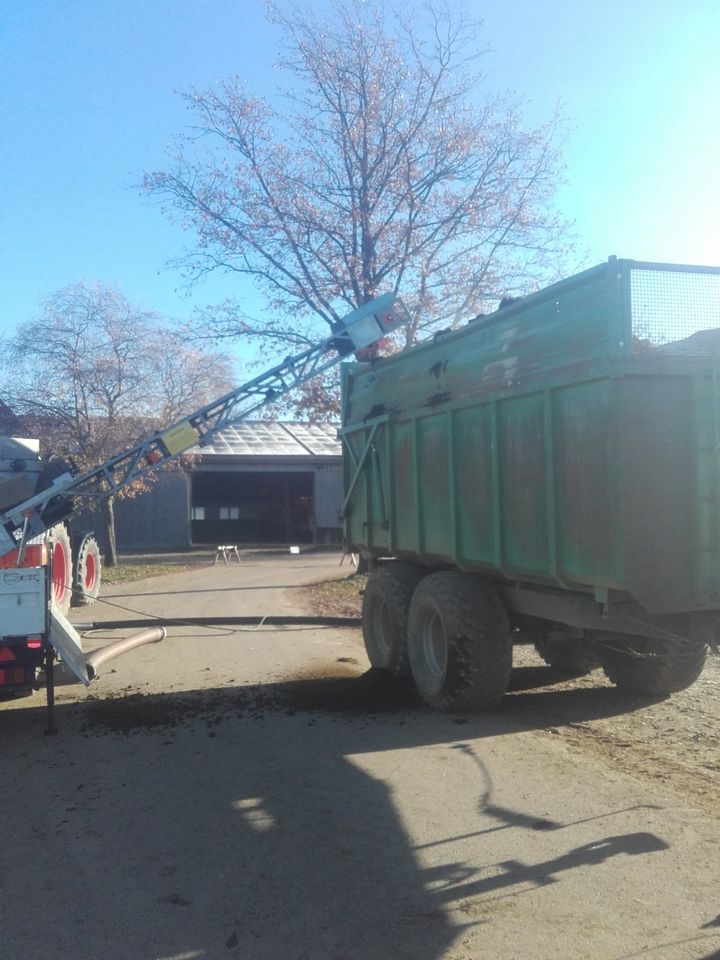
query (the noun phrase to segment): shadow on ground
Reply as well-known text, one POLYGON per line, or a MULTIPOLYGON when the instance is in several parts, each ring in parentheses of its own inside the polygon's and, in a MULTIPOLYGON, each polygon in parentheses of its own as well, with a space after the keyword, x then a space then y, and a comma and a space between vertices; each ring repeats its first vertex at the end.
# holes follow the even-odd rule
MULTIPOLYGON (((536 689, 510 695, 497 711, 472 718, 432 714, 381 672, 358 673, 355 664, 340 661, 327 676, 301 676, 276 683, 191 693, 99 699, 57 706, 59 737, 43 737, 44 711, 36 707, 0 713, 0 763, 14 774, 0 785, 6 837, 2 882, 7 890, 24 890, 3 924, 4 956, 29 960, 58 956, 109 960, 238 956, 246 960, 439 960, 470 926, 481 927, 489 913, 466 921, 456 907, 470 898, 486 898, 490 904, 560 880, 578 867, 591 867, 618 856, 643 856, 666 847, 653 833, 608 833, 601 841, 577 845, 568 835, 559 855, 534 863, 511 861, 476 868, 454 860, 429 867, 407 834, 386 784, 365 774, 351 756, 428 744, 452 744, 470 751, 464 741, 542 727, 558 715, 582 720, 632 709, 632 703, 608 688, 556 692, 541 685, 552 681, 552 670, 522 674, 519 687, 536 689), (38 916, 37 895, 42 896, 42 918, 38 916)), ((486 826, 473 836, 500 830, 563 830, 563 822, 545 821, 493 805, 485 763, 476 757, 479 812, 486 826)))

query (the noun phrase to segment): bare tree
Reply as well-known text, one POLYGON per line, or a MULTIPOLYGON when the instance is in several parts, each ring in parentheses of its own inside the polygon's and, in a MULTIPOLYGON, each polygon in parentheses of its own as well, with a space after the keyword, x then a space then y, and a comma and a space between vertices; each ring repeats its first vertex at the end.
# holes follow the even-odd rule
POLYGON ((380 6, 358 0, 337 0, 328 13, 284 6, 271 11, 285 41, 280 62, 290 86, 275 103, 255 96, 236 78, 211 91, 194 90, 185 97, 197 123, 189 135, 179 138, 170 168, 145 174, 144 190, 195 235, 196 245, 178 263, 192 280, 217 269, 251 277, 264 292, 275 318, 258 325, 226 304, 215 320, 215 334, 305 339, 312 316, 332 326, 344 313, 388 290, 400 291, 414 317, 404 336, 407 345, 415 341, 420 327, 430 322, 453 326, 485 310, 502 295, 526 292, 553 273, 566 255, 567 227, 551 205, 561 179, 561 119, 557 113, 538 129, 525 128, 521 100, 512 95, 482 95, 482 79, 477 71, 479 23, 451 5, 425 7, 421 15, 387 15, 380 6))
POLYGON ((165 327, 155 331, 151 341, 150 351, 154 362, 152 374, 148 383, 147 403, 151 406, 160 425, 169 424, 229 391, 234 386, 233 365, 227 356, 189 342, 186 334, 165 327))
MULTIPOLYGON (((47 299, 39 318, 21 326, 3 348, 3 401, 23 419, 24 428, 41 439, 44 452, 72 460, 80 471, 89 469, 136 442, 140 437, 232 387, 232 366, 227 359, 184 344, 178 333, 161 325, 158 315, 136 308, 111 287, 79 284, 63 289, 47 299)), ((116 563, 113 497, 103 500, 103 516, 108 546, 106 562, 110 567, 116 563)), ((145 481, 139 481, 118 494, 132 497, 148 488, 145 481)))

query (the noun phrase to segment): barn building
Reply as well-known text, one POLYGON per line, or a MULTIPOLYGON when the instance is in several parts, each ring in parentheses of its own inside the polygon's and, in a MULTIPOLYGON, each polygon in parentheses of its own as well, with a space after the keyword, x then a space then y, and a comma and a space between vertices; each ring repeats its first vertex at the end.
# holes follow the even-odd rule
POLYGON ((142 496, 115 501, 117 545, 119 552, 184 550, 194 546, 211 546, 223 543, 252 544, 332 544, 341 542, 340 510, 342 501, 341 447, 335 425, 274 421, 246 421, 221 431, 210 445, 190 451, 193 456, 192 467, 177 466, 162 471, 152 489, 142 496))

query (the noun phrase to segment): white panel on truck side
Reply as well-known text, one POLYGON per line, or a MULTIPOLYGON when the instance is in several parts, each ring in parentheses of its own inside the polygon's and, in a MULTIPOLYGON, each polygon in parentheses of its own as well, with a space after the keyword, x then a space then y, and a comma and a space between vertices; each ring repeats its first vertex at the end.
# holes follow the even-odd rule
POLYGON ((47 620, 46 567, 29 567, 25 568, 10 568, 0 570, 0 630, 3 636, 25 636, 45 633, 47 629, 47 620))

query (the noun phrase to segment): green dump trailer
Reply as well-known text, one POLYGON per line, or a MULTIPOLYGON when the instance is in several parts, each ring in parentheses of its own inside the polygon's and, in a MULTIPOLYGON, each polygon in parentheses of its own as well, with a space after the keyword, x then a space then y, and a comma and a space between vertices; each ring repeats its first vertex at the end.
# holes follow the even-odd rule
POLYGON ((514 642, 534 642, 548 664, 578 674, 600 666, 616 686, 662 697, 692 684, 702 672, 720 608, 720 269, 611 260, 471 321, 460 329, 391 358, 346 366, 343 372, 344 518, 347 547, 370 561, 371 571, 363 601, 363 633, 372 665, 412 679, 424 700, 439 709, 465 711, 495 704, 508 688, 514 642))

